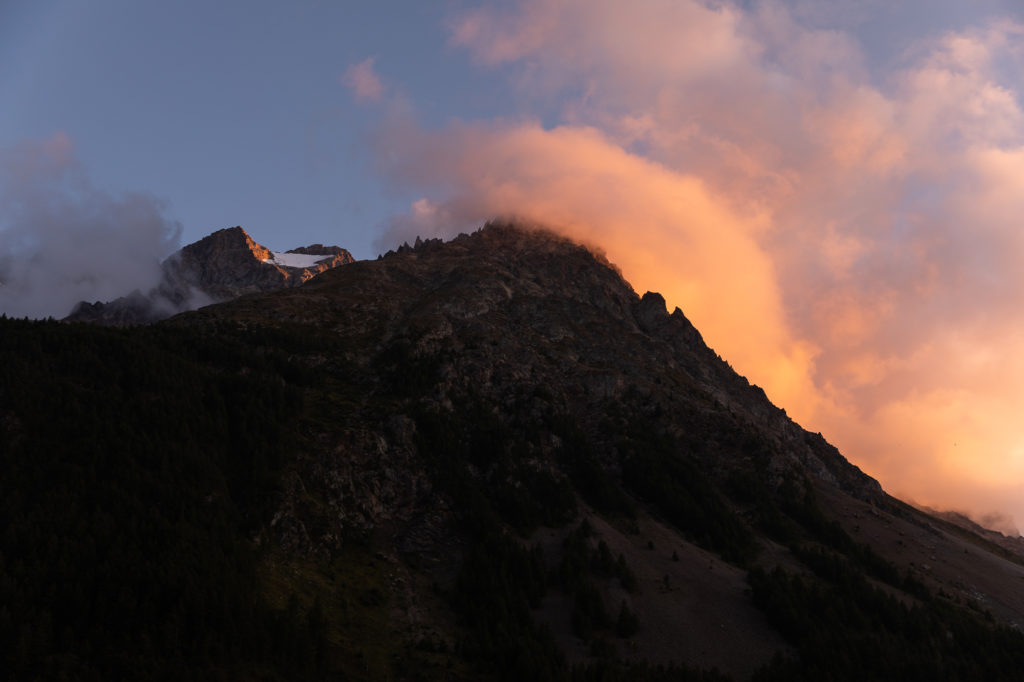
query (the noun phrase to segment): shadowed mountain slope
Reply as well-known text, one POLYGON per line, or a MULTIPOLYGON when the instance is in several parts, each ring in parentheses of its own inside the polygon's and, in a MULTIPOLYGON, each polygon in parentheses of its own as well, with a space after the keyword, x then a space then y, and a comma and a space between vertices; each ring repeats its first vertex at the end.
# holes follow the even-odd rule
MULTIPOLYGON (((680 310, 669 313, 660 294, 637 295, 603 256, 543 230, 495 224, 447 243, 429 240, 377 259, 330 270, 300 287, 244 296, 136 330, 6 322, 1 347, 11 358, 0 400, 0 443, 9 449, 2 493, 31 488, 41 493, 8 497, 4 511, 19 530, 4 537, 1 587, 28 595, 0 626, 12 670, 25 670, 33 652, 49 652, 52 671, 111 671, 111 659, 131 667, 143 634, 160 660, 198 675, 302 677, 338 674, 354 679, 893 679, 1014 678, 1024 667, 1024 638, 1013 628, 1024 619, 1019 557, 974 534, 931 518, 892 498, 819 435, 804 431, 708 347, 680 310), (55 578, 106 595, 116 588, 93 576, 97 550, 77 550, 58 562, 73 515, 46 516, 61 490, 74 492, 83 466, 100 497, 85 496, 78 506, 100 505, 113 525, 126 572, 145 552, 197 562, 207 547, 217 562, 139 582, 142 598, 111 600, 112 614, 143 613, 132 631, 112 630, 107 658, 97 657, 97 636, 56 635, 67 616, 33 580, 33 560, 65 567, 55 578), (237 573, 247 575, 204 622, 199 600, 183 601, 179 618, 196 623, 190 645, 159 627, 160 602, 145 595, 167 583, 191 595, 237 573), (216 637, 229 613, 243 603, 254 609, 244 641, 231 648, 216 637), (96 473, 109 469, 148 483, 153 510, 96 473), (113 390, 125 415, 120 429, 101 428, 110 416, 87 398, 113 390), (46 433, 89 433, 90 458, 46 433), (9 561, 33 537, 56 537, 19 564, 9 561), (247 666, 239 662, 268 636, 276 643, 247 666), (157 541, 133 529, 157 512, 157 541), (198 548, 178 555, 175 526, 198 548), (201 529, 206 509, 218 515, 217 535, 201 529), (235 537, 241 552, 223 556, 224 537, 235 537), (289 670, 293 655, 307 655, 303 671, 289 670), (52 658, 70 646, 77 658, 52 658), (71 348, 96 348, 78 359, 71 348), (116 468, 101 462, 119 452, 116 468)), ((85 622, 101 615, 83 605, 85 622)))

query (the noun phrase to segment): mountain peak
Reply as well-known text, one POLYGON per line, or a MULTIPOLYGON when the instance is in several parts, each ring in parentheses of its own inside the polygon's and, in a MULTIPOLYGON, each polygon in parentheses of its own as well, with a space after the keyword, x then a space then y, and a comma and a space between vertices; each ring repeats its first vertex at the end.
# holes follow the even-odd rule
POLYGON ((221 254, 225 253, 246 251, 259 261, 263 261, 271 257, 271 251, 258 243, 240 226, 218 230, 194 243, 188 245, 183 248, 182 252, 212 252, 221 254))
POLYGON ((297 286, 327 270, 354 261, 352 255, 342 247, 317 244, 300 248, 286 254, 273 252, 257 242, 240 226, 218 230, 172 254, 162 265, 162 277, 159 285, 147 293, 137 292, 110 302, 80 303, 66 319, 104 324, 123 325, 153 322, 177 313, 212 303, 225 301, 246 294, 297 286))

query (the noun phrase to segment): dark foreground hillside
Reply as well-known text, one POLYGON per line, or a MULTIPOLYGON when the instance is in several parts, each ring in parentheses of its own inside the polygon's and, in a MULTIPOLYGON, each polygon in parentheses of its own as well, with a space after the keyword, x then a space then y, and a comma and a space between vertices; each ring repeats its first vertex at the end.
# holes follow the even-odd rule
POLYGON ((708 348, 680 311, 669 314, 660 295, 638 297, 603 258, 545 232, 494 225, 446 244, 434 241, 324 273, 301 288, 240 298, 148 327, 116 330, 77 324, 0 320, 0 667, 13 679, 759 679, 1017 679, 1024 676, 1024 637, 1012 625, 1024 612, 1015 588, 1024 572, 1014 556, 967 532, 945 527, 889 497, 818 435, 806 433, 708 348))

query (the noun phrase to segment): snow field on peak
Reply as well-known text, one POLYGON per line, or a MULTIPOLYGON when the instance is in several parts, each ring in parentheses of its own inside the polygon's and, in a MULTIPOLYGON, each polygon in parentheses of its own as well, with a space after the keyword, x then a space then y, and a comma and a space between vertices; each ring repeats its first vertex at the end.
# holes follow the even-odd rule
POLYGON ((315 265, 319 262, 331 258, 333 254, 312 254, 314 255, 302 254, 273 252, 271 257, 262 261, 280 266, 296 268, 307 268, 315 265))

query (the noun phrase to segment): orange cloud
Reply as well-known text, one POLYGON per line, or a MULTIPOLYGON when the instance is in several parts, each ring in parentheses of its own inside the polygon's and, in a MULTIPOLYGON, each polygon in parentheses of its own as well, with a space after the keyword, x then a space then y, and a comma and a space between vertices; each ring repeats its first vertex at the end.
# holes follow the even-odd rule
POLYGON ((1024 333, 1024 244, 1018 221, 1024 211, 1024 121, 1018 84, 1008 76, 1024 70, 1018 45, 1024 29, 1008 21, 921 41, 898 70, 880 78, 873 75, 855 38, 841 30, 810 27, 783 3, 761 3, 749 11, 729 3, 590 0, 525 1, 502 10, 482 7, 452 20, 452 41, 485 65, 521 66, 512 86, 561 103, 561 124, 547 128, 533 121, 457 123, 437 131, 392 121, 376 142, 384 175, 425 196, 408 215, 395 217, 385 241, 460 230, 495 215, 522 215, 604 248, 638 291, 657 290, 683 309, 714 348, 806 427, 824 433, 887 488, 923 502, 984 513, 999 509, 1024 520, 1024 436, 1017 436, 1016 417, 1024 406, 1024 359, 1016 359, 1024 333))
POLYGON ((458 126, 420 138, 418 149, 411 146, 409 135, 381 135, 381 158, 402 158, 407 164, 389 171, 416 183, 439 176, 461 188, 459 197, 429 209, 419 201, 407 220, 396 223, 385 239, 393 242, 481 221, 492 215, 516 215, 548 224, 577 239, 605 248, 637 291, 659 290, 672 305, 679 305, 701 330, 710 330, 713 347, 740 368, 756 367, 769 378, 773 396, 784 405, 795 405, 812 393, 809 379, 813 347, 790 336, 783 323, 784 316, 773 265, 767 253, 757 244, 756 235, 764 228, 762 215, 736 213, 699 178, 679 173, 621 149, 596 129, 567 127, 545 130, 535 123, 500 126, 458 126), (756 342, 749 332, 757 328, 756 342))

